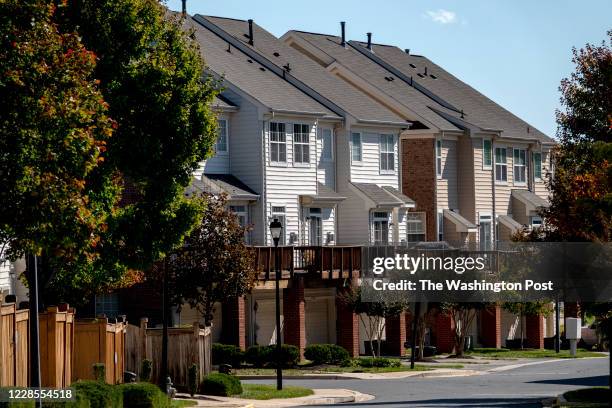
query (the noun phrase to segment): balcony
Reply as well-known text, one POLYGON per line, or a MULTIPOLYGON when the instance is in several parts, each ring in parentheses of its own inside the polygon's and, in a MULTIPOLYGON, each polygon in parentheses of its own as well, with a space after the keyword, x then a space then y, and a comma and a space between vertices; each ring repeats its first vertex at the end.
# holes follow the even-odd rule
POLYGON ((296 274, 303 274, 316 275, 323 279, 341 279, 359 277, 361 266, 362 247, 358 246, 284 246, 279 248, 256 246, 256 265, 260 272, 259 279, 264 281, 274 279, 277 268, 275 261, 276 250, 280 251, 281 279, 290 279, 296 274))

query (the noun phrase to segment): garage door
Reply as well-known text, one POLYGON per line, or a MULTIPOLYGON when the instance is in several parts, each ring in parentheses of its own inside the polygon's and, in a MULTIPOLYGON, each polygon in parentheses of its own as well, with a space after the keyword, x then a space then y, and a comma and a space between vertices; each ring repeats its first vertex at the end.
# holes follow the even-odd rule
MULTIPOLYGON (((255 343, 261 345, 276 344, 275 317, 275 301, 267 299, 265 300, 257 299, 257 312, 254 312, 253 320, 255 337, 255 343)), ((282 326, 283 317, 281 314, 281 328, 282 326)))
POLYGON ((328 316, 329 316, 329 299, 315 299, 313 300, 308 300, 305 305, 305 312, 306 344, 324 344, 332 342, 331 335, 329 331, 330 324, 328 316))

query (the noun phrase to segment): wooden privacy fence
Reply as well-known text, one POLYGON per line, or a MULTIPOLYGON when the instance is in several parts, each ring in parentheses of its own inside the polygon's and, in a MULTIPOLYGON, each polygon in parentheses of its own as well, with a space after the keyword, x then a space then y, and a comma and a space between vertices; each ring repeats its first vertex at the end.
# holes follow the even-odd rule
MULTIPOLYGON (((199 323, 195 322, 192 327, 168 327, 168 350, 169 372, 173 383, 180 386, 188 386, 188 369, 194 363, 198 365, 200 379, 209 374, 211 370, 211 359, 212 339, 210 327, 200 328, 199 323)), ((141 361, 145 358, 152 361, 152 381, 157 382, 161 369, 162 343, 162 328, 148 328, 146 317, 140 321, 140 326, 128 325, 127 329, 126 350, 126 369, 140 374, 141 361)))
POLYGON ((63 388, 69 386, 72 381, 74 334, 74 318, 75 312, 73 308, 68 308, 67 304, 60 307, 49 307, 46 312, 39 313, 39 323, 41 382, 43 387, 63 388))
POLYGON ((16 305, 13 303, 0 305, 0 387, 17 386, 24 387, 28 386, 28 366, 29 330, 29 314, 28 310, 17 310, 16 305))
POLYGON ((97 363, 103 363, 105 367, 105 381, 110 384, 115 384, 123 382, 123 374, 125 370, 125 349, 126 323, 109 323, 105 316, 97 319, 77 320, 75 334, 74 360, 75 364, 72 377, 73 381, 81 379, 95 379, 93 367, 97 363))

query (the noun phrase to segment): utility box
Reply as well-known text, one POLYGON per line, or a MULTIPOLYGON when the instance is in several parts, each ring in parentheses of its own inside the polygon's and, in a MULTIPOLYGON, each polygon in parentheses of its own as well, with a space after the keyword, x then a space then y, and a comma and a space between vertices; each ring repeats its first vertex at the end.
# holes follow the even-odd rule
POLYGON ((577 340, 581 338, 581 318, 566 318, 565 323, 566 339, 571 340, 577 340))

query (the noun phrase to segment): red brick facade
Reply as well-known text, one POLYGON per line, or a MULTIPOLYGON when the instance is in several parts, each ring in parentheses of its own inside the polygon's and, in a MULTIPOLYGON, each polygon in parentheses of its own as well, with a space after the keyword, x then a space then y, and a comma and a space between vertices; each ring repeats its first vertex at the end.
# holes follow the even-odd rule
POLYGON ((501 348, 502 344, 501 333, 501 307, 498 305, 481 310, 481 342, 483 347, 501 348))
POLYGON ((222 310, 222 342, 226 344, 233 344, 238 346, 244 351, 246 347, 245 307, 245 301, 243 296, 238 298, 230 299, 223 303, 222 310))
POLYGON ((434 329, 435 337, 435 344, 439 353, 454 353, 454 339, 455 327, 454 322, 451 316, 440 313, 436 316, 435 321, 434 329))
POLYGON ((434 138, 428 138, 426 139, 407 139, 402 141, 402 191, 416 202, 416 207, 415 211, 424 211, 426 214, 426 240, 431 241, 437 241, 436 221, 437 217, 436 190, 436 172, 434 138))
POLYGON ((302 277, 298 277, 291 281, 290 287, 283 290, 283 312, 284 322, 283 320, 284 343, 294 345, 299 348, 301 358, 303 358, 304 349, 306 344, 305 321, 304 281, 302 277))
MULTIPOLYGON (((358 315, 354 313, 337 297, 336 300, 336 316, 337 344, 345 348, 353 358, 359 356, 360 345, 359 344, 359 319, 358 315)), ((339 288, 338 291, 339 292, 345 289, 339 288)))
POLYGON ((406 321, 405 314, 403 312, 398 316, 390 317, 386 319, 385 327, 386 333, 386 338, 387 352, 394 356, 403 356, 405 352, 404 344, 406 340, 406 321))
POLYGON ((544 347, 544 317, 540 315, 525 316, 526 338, 524 344, 526 348, 543 349, 544 347))

